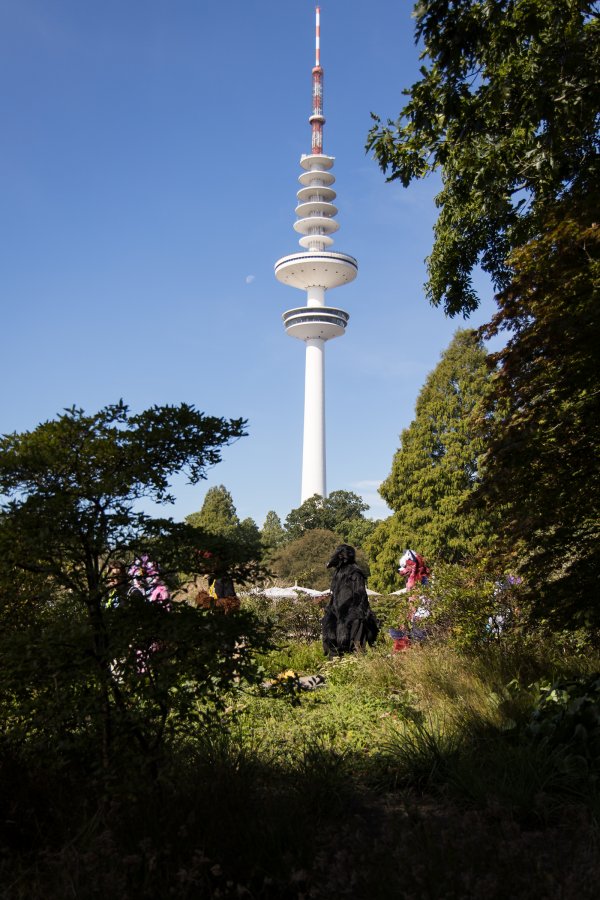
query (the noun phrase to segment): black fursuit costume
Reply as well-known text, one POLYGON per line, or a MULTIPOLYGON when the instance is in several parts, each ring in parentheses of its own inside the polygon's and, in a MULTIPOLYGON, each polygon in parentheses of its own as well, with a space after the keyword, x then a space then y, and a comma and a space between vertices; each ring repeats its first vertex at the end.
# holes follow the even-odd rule
POLYGON ((335 569, 331 583, 331 598, 322 620, 322 636, 324 653, 331 658, 359 649, 363 649, 367 643, 371 645, 375 642, 379 629, 376 619, 369 605, 365 576, 355 562, 355 551, 353 547, 343 544, 338 547, 326 567, 335 569))

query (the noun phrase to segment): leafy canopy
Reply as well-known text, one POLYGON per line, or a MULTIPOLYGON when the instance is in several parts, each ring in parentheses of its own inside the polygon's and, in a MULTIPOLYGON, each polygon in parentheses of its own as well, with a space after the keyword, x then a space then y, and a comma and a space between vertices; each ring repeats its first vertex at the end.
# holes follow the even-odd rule
POLYGON ((376 120, 367 143, 391 181, 399 178, 404 185, 437 169, 442 179, 434 246, 428 261, 428 298, 451 314, 467 314, 478 305, 471 274, 478 263, 490 274, 498 290, 499 311, 484 336, 506 332, 509 337, 505 350, 494 355, 493 401, 480 423, 480 435, 489 448, 480 469, 481 486, 468 510, 500 515, 503 543, 496 548, 524 573, 534 611, 556 624, 597 624, 598 532, 597 402, 598 292, 597 211, 599 207, 600 71, 598 3, 591 0, 419 0, 415 8, 416 35, 423 45, 421 77, 406 93, 408 101, 396 122, 376 120))
POLYGON ((201 510, 186 517, 187 523, 203 528, 214 533, 218 533, 231 527, 237 527, 240 523, 231 493, 222 485, 209 488, 204 499, 201 510))
POLYGON ((544 222, 545 208, 569 191, 597 190, 599 172, 600 28, 595 0, 420 0, 415 4, 416 39, 423 44, 421 79, 403 93, 409 98, 396 121, 388 120, 385 126, 377 116, 366 143, 390 181, 398 178, 405 186, 435 170, 441 170, 442 189, 435 200, 440 211, 435 228, 435 241, 428 263, 427 295, 434 305, 442 304, 448 314, 468 314, 479 305, 471 276, 477 263, 490 274, 497 288, 506 288, 510 276, 509 251, 535 235, 544 222))
POLYGON ((279 516, 275 511, 271 510, 267 512, 260 535, 263 551, 263 558, 265 562, 269 563, 273 555, 287 540, 287 535, 279 516))
POLYGON ((347 542, 351 530, 357 523, 365 521, 364 513, 369 507, 360 496, 350 491, 338 490, 330 493, 327 498, 316 494, 307 500, 299 507, 290 512, 285 521, 285 528, 289 539, 294 540, 300 537, 308 531, 318 528, 335 532, 343 542, 347 542))
POLYGON ((245 421, 206 416, 189 405, 154 407, 134 416, 122 402, 89 415, 74 407, 29 433, 6 435, 0 439, 0 491, 6 498, 1 508, 0 535, 4 557, 20 569, 43 573, 87 602, 99 601, 105 572, 112 559, 129 551, 136 551, 150 540, 177 534, 180 540, 186 529, 170 520, 154 519, 136 509, 137 502, 146 499, 161 503, 174 502, 168 486, 172 475, 184 470, 192 484, 204 478, 207 467, 219 462, 222 446, 244 435, 245 421))

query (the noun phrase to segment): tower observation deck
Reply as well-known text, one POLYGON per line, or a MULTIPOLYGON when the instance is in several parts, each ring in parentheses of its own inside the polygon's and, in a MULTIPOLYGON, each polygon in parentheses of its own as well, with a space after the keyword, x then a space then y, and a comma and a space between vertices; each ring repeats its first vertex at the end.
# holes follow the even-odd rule
POLYGON ((282 317, 287 334, 306 343, 304 428, 301 502, 316 494, 326 497, 325 399, 324 362, 325 341, 344 335, 350 315, 343 310, 326 304, 325 291, 352 282, 358 273, 357 261, 349 255, 331 250, 334 240, 332 236, 340 227, 335 218, 338 210, 334 203, 336 193, 332 186, 336 180, 331 171, 335 158, 323 154, 323 70, 320 64, 320 8, 316 8, 316 59, 312 74, 312 114, 309 119, 312 131, 311 153, 301 156, 300 165, 303 170, 299 177, 301 187, 297 194, 295 231, 301 235, 299 243, 303 250, 280 258, 274 268, 276 278, 282 283, 306 292, 306 302, 304 306, 287 310, 282 317))

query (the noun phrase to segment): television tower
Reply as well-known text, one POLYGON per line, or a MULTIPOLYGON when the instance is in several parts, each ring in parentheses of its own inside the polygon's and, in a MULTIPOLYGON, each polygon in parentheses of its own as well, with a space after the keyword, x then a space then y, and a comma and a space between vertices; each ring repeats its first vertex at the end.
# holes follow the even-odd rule
POLYGON ((300 165, 304 171, 298 176, 301 187, 297 193, 298 205, 295 210, 298 217, 293 227, 302 237, 298 240, 303 251, 280 258, 275 264, 275 276, 280 282, 306 292, 306 305, 286 311, 282 316, 287 334, 306 343, 304 426, 301 503, 316 494, 326 497, 325 407, 324 354, 326 341, 344 334, 350 315, 343 310, 326 305, 324 292, 355 280, 358 262, 351 256, 328 249, 334 242, 331 236, 340 227, 334 218, 338 211, 333 202, 337 193, 331 188, 336 179, 330 171, 335 159, 323 153, 323 70, 320 64, 320 8, 316 7, 316 57, 312 75, 312 114, 309 119, 312 131, 311 153, 302 155, 300 165))

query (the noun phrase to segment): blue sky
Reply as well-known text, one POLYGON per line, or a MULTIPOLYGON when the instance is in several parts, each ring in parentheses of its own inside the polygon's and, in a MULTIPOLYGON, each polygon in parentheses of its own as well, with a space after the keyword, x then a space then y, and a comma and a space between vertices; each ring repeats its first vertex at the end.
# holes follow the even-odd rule
MULTIPOLYGON (((311 70, 314 60, 314 3, 309 0, 228 0, 0 0, 0 111, 4 135, 0 147, 0 300, 2 312, 3 375, 0 386, 0 432, 27 431, 73 404, 92 412, 121 398, 136 412, 154 404, 189 402, 211 415, 248 418, 248 436, 224 450, 222 464, 208 471, 208 479, 191 488, 182 477, 173 484, 178 502, 167 512, 178 519, 200 508, 208 486, 225 484, 241 518, 252 516, 260 526, 271 508, 284 518, 300 501, 305 346, 285 335, 280 314, 305 302, 303 294, 276 282, 272 270, 277 258, 300 250, 293 227, 300 155, 310 150, 311 70)), ((371 504, 370 517, 388 514, 375 488, 388 475, 401 430, 410 424, 419 390, 463 320, 449 320, 424 298, 425 258, 431 250, 437 183, 433 178, 405 190, 386 181, 364 149, 372 112, 394 118, 402 105, 401 91, 419 78, 409 0, 323 0, 321 7, 321 60, 325 74, 325 152, 334 156, 339 229, 334 247, 359 259, 358 279, 328 295, 329 302, 351 313, 346 336, 326 345, 327 490, 353 490, 371 504)), ((469 324, 482 324, 493 311, 492 290, 482 279, 483 304, 469 324)))

